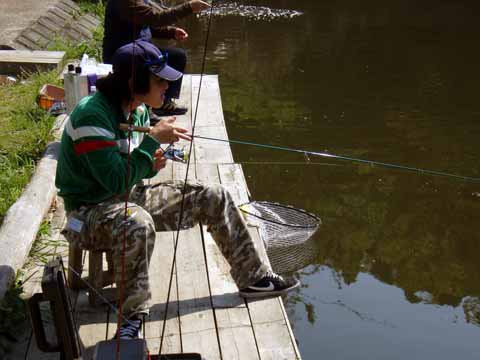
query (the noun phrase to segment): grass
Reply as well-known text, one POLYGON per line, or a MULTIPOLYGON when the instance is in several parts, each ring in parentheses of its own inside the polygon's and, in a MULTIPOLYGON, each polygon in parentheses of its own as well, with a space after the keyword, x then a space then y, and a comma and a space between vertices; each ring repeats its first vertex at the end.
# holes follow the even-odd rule
POLYGON ((21 296, 23 289, 21 282, 16 281, 13 285, 6 293, 4 297, 0 302, 0 358, 3 358, 10 350, 18 339, 18 337, 23 330, 24 325, 27 319, 26 305, 25 301, 21 296))
POLYGON ((54 38, 47 48, 47 50, 52 51, 66 51, 66 59, 80 59, 85 52, 89 57, 95 57, 97 61, 101 61, 102 57, 103 27, 101 26, 94 31, 92 40, 81 41, 80 43, 69 40, 59 37, 54 38))
MULTIPOLYGON (((56 72, 52 71, 24 75, 23 81, 14 84, 0 86, 0 127, 1 131, 0 138, 0 226, 8 209, 17 199, 27 184, 35 168, 35 164, 40 158, 48 142, 52 140, 51 129, 55 118, 38 107, 36 103, 38 92, 42 85, 47 83, 59 85, 60 81, 56 72)), ((57 50, 66 51, 66 59, 80 59, 85 52, 99 61, 102 57, 103 26, 99 26, 95 31, 91 40, 74 43, 58 37, 49 45, 48 50, 57 50)), ((97 15, 103 22, 105 6, 102 0, 96 3, 85 0, 81 0, 78 4, 83 12, 88 12, 97 15)))
POLYGON ((42 85, 47 83, 58 84, 57 74, 53 72, 29 74, 23 81, 10 85, 0 86, 0 127, 1 131, 0 138, 0 223, 8 209, 16 200, 29 180, 34 169, 36 161, 41 157, 47 143, 52 140, 51 129, 55 118, 40 108, 36 103, 38 92, 42 85))
POLYGON ((105 6, 106 0, 105 1, 101 0, 95 1, 83 0, 79 0, 81 1, 77 1, 77 4, 80 8, 82 13, 88 13, 96 15, 99 19, 100 18, 103 23, 105 11, 105 6))

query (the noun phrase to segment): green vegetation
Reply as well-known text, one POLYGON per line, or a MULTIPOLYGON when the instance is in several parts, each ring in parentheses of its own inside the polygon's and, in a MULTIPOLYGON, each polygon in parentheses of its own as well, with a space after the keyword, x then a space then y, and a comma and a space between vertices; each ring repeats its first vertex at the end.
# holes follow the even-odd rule
MULTIPOLYGON (((49 45, 47 49, 51 51, 66 51, 66 59, 80 59, 85 52, 89 57, 94 57, 98 60, 102 59, 102 44, 104 31, 103 26, 99 26, 94 32, 91 40, 82 41, 79 43, 59 37, 55 38, 49 45)), ((83 0, 78 3, 83 13, 89 13, 94 15, 101 19, 102 24, 103 23, 105 8, 103 1, 99 0, 97 4, 87 0, 83 0)))
MULTIPOLYGON (((34 171, 36 161, 41 157, 47 143, 52 140, 50 131, 55 118, 38 107, 36 103, 38 92, 41 86, 48 83, 58 85, 60 81, 56 72, 47 72, 43 73, 25 74, 23 81, 13 84, 0 86, 0 128, 2 132, 0 136, 0 225, 9 207, 17 200, 34 171)), ((66 59, 80 59, 84 52, 97 59, 101 59, 102 50, 103 26, 99 26, 94 33, 92 40, 75 43, 58 37, 49 45, 48 50, 57 50, 66 51, 66 59)), ((79 3, 82 11, 92 13, 103 19, 105 6, 102 1, 95 3, 85 0, 79 3)))
POLYGON ((0 357, 3 358, 10 350, 13 344, 17 341, 18 337, 21 333, 26 320, 27 320, 26 309, 26 305, 25 300, 20 296, 23 292, 23 288, 20 281, 16 281, 12 287, 7 291, 0 303, 0 357))
POLYGON ((103 27, 100 26, 94 31, 92 39, 87 41, 76 42, 59 37, 57 37, 51 42, 47 48, 47 50, 52 51, 66 51, 66 59, 80 59, 84 53, 85 53, 91 57, 94 57, 98 60, 102 58, 102 49, 103 31, 103 27))
POLYGON ((29 74, 23 81, 8 85, 0 86, 0 127, 2 131, 0 138, 0 221, 2 220, 7 210, 18 197, 29 180, 35 166, 35 162, 39 159, 47 144, 51 139, 51 127, 55 118, 37 106, 36 101, 39 90, 43 84, 58 84, 57 74, 53 72, 29 74))
POLYGON ((93 14, 99 18, 103 21, 104 20, 105 8, 106 1, 98 0, 99 1, 87 0, 81 0, 77 2, 78 5, 81 9, 82 13, 88 13, 93 14))

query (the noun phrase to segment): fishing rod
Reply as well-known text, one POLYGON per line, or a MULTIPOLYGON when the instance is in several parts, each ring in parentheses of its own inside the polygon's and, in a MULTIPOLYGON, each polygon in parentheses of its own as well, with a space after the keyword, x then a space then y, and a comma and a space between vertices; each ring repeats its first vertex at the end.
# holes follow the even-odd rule
MULTIPOLYGON (((317 156, 342 160, 386 167, 433 175, 448 177, 469 181, 480 181, 480 178, 476 177, 465 176, 439 171, 418 168, 370 160, 344 156, 342 155, 337 155, 325 152, 320 152, 304 150, 273 145, 256 143, 247 141, 221 139, 217 138, 195 135, 192 137, 199 139, 236 144, 246 145, 271 149, 297 153, 302 153, 308 160, 310 156, 317 156)), ((146 133, 150 133, 150 127, 141 127, 122 123, 119 128, 122 130, 129 130, 146 133)))

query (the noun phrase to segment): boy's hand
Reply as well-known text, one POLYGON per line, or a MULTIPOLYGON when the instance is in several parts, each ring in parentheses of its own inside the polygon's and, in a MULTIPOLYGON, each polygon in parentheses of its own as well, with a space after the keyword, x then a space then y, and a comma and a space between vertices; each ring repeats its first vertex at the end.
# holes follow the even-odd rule
POLYGON ((162 149, 157 149, 154 155, 154 160, 153 169, 156 171, 158 171, 162 169, 166 166, 167 160, 168 159, 163 156, 163 152, 162 149))
POLYGON ((193 13, 198 13, 204 10, 209 8, 210 6, 209 4, 203 1, 199 0, 191 0, 190 3, 193 13))
POLYGON ((191 137, 188 133, 188 130, 182 127, 175 126, 176 117, 169 117, 164 119, 163 119, 154 126, 150 130, 149 134, 161 143, 169 143, 177 142, 181 139, 191 141, 191 137))

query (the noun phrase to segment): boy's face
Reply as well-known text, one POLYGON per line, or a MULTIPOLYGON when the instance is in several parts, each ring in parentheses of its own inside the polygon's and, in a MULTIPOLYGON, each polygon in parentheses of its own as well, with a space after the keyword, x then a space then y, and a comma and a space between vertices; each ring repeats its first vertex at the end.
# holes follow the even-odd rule
POLYGON ((145 94, 137 94, 136 96, 137 100, 150 106, 154 108, 158 108, 162 106, 165 98, 165 92, 168 88, 168 81, 158 77, 150 73, 150 91, 145 94))

